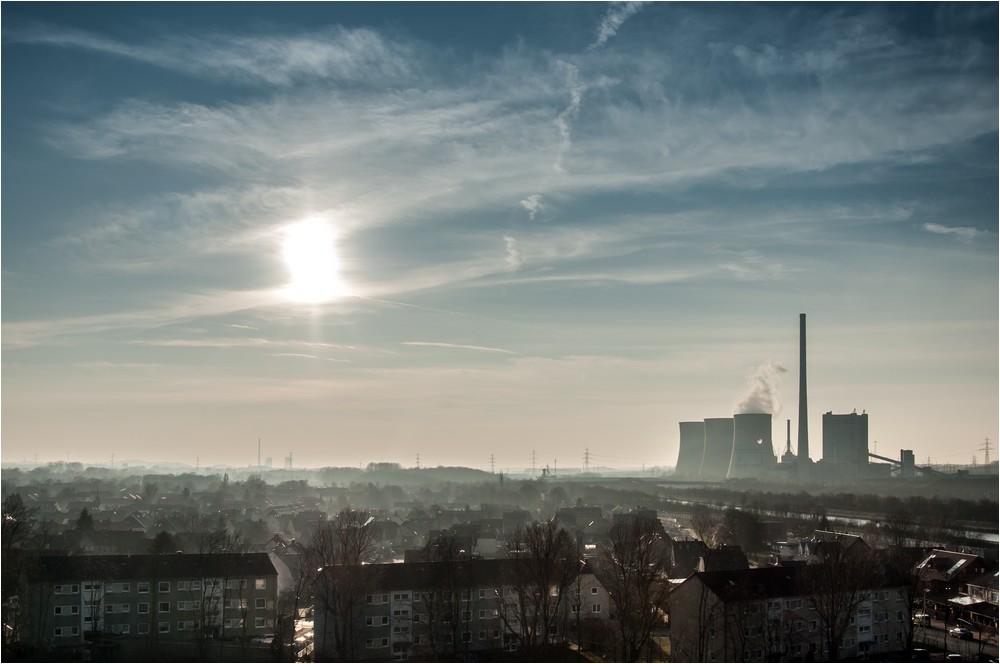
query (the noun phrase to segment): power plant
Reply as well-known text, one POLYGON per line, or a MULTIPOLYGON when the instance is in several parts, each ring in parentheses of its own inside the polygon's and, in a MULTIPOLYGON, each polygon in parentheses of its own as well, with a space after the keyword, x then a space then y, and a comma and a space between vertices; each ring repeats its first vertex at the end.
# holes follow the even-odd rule
POLYGON ((809 457, 806 355, 806 313, 799 316, 799 386, 797 454, 792 453, 791 420, 787 420, 787 447, 780 461, 774 451, 772 435, 772 412, 739 412, 730 417, 680 422, 679 448, 675 475, 687 479, 709 481, 743 478, 785 480, 817 480, 834 483, 888 477, 895 467, 901 477, 913 476, 915 471, 933 473, 933 469, 917 467, 911 450, 900 450, 900 460, 870 454, 868 448, 868 413, 835 414, 829 411, 823 415, 823 460, 814 464, 809 457), (889 463, 870 463, 871 458, 889 463))

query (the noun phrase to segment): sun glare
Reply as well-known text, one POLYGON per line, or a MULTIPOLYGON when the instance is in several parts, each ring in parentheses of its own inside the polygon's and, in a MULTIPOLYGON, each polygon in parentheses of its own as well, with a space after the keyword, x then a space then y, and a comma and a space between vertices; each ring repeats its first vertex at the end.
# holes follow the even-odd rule
POLYGON ((286 227, 283 248, 283 257, 290 274, 290 281, 284 289, 285 294, 292 300, 305 303, 321 303, 346 295, 346 288, 339 274, 340 264, 335 245, 335 235, 329 224, 321 219, 308 219, 286 227))

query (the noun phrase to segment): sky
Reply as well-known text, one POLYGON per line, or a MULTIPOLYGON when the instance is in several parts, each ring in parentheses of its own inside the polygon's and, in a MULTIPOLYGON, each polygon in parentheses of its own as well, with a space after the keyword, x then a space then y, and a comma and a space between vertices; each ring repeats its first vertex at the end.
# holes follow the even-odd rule
POLYGON ((773 413, 776 453, 784 451, 786 418, 797 432, 799 313, 807 313, 810 456, 821 458, 822 413, 867 412, 872 450, 891 458, 910 448, 921 462, 964 464, 998 455, 998 9, 996 3, 897 4, 529 3, 2 3, 2 461, 67 460, 105 464, 133 459, 244 466, 257 463, 257 447, 279 467, 290 453, 296 467, 398 462, 405 467, 451 465, 513 471, 531 467, 664 467, 676 463, 680 422, 726 416, 746 407, 773 413))

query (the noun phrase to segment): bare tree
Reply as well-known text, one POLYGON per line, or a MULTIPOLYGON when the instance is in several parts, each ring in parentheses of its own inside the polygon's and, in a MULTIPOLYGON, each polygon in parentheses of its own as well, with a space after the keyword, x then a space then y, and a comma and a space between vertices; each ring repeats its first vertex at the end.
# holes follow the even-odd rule
POLYGON ((707 505, 701 503, 697 503, 692 507, 690 517, 691 527, 698 539, 701 540, 710 546, 714 543, 708 541, 711 537, 712 530, 718 522, 718 520, 707 505))
POLYGON ((423 611, 422 623, 426 620, 429 648, 435 657, 453 648, 458 639, 460 600, 458 584, 456 578, 458 561, 464 556, 460 540, 451 533, 444 532, 430 539, 424 548, 428 560, 434 564, 431 568, 432 577, 426 588, 418 593, 423 611))
POLYGON ((595 564, 596 574, 606 588, 613 603, 618 632, 616 661, 636 661, 643 655, 649 643, 652 630, 662 618, 670 591, 667 575, 670 563, 669 546, 660 524, 655 518, 640 515, 624 519, 616 523, 609 532, 609 540, 595 564))
POLYGON ((814 609, 821 626, 827 650, 826 657, 831 661, 837 661, 841 641, 860 604, 865 601, 871 588, 880 584, 874 558, 866 546, 858 544, 849 547, 840 542, 830 542, 823 550, 817 563, 808 565, 802 569, 802 585, 803 595, 814 609))
POLYGON ((363 617, 360 606, 367 590, 376 581, 377 567, 367 564, 374 562, 376 547, 372 516, 366 511, 357 511, 345 508, 331 521, 321 524, 314 533, 308 546, 317 565, 316 593, 328 625, 327 631, 332 635, 337 658, 343 661, 354 660, 360 638, 361 621, 363 617))
POLYGON ((25 505, 20 494, 14 493, 4 499, 2 505, 2 539, 0 537, 2 574, 0 578, 0 600, 2 600, 3 640, 4 645, 17 641, 22 620, 21 609, 22 603, 20 595, 23 591, 23 581, 22 576, 26 563, 31 561, 31 557, 25 555, 24 546, 35 530, 34 510, 25 505))
POLYGON ((579 572, 579 552, 574 538, 569 532, 560 528, 554 520, 517 529, 508 542, 509 563, 505 567, 503 588, 500 594, 499 614, 508 632, 514 634, 521 648, 529 654, 551 641, 551 636, 558 631, 558 611, 567 597, 567 592, 579 572))

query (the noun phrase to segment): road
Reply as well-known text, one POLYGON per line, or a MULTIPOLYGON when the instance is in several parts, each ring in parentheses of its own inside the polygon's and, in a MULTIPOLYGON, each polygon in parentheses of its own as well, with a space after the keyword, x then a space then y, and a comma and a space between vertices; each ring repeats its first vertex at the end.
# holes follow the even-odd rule
MULTIPOLYGON (((963 661, 976 661, 980 652, 996 660, 998 656, 998 647, 995 635, 983 644, 976 638, 969 640, 960 640, 949 635, 938 620, 934 625, 930 627, 916 627, 914 633, 914 642, 926 644, 933 647, 939 648, 949 653, 958 653, 962 655, 963 661)), ((974 632, 974 636, 978 637, 978 634, 974 632)))

